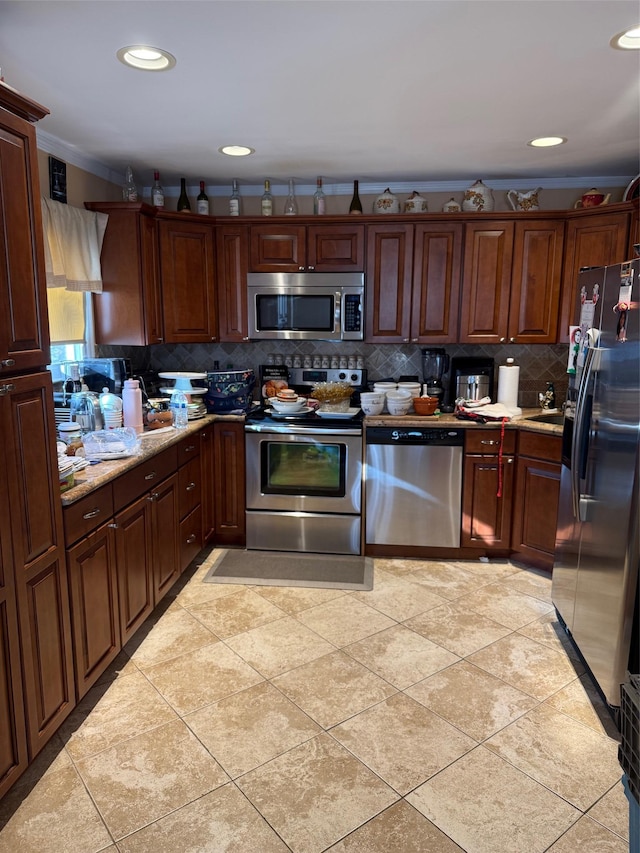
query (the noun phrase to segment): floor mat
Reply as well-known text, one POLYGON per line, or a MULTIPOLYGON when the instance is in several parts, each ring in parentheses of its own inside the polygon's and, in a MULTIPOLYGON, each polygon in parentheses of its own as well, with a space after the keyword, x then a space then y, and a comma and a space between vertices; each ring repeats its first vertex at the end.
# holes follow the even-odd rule
POLYGON ((367 591, 373 589, 373 559, 368 557, 321 554, 313 554, 269 551, 224 550, 216 558, 211 568, 205 577, 203 582, 329 588, 367 591))

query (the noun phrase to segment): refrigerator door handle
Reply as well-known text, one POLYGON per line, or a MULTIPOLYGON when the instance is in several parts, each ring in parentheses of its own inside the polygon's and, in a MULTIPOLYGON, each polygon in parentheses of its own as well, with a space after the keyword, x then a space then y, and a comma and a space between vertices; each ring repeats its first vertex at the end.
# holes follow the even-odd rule
POLYGON ((594 359, 594 350, 590 346, 586 351, 584 365, 581 376, 575 409, 573 442, 571 449, 571 493, 573 513, 574 517, 579 520, 581 516, 580 507, 580 480, 585 466, 587 437, 586 431, 590 427, 591 406, 587 404, 588 397, 587 392, 594 359))

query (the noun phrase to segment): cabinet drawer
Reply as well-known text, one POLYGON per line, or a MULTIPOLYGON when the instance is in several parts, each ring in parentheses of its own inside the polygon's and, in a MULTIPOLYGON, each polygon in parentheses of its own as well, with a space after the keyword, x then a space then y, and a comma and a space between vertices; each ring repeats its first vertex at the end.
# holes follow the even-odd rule
POLYGON ((191 562, 198 554, 202 548, 202 532, 201 509, 198 505, 188 516, 181 521, 180 526, 179 548, 180 550, 180 570, 184 571, 191 562))
POLYGON ((181 441, 177 446, 178 460, 177 465, 181 466, 188 462, 192 459, 199 456, 200 450, 200 436, 196 433, 181 441))
POLYGON ((177 467, 177 448, 175 445, 146 460, 116 479, 113 484, 114 502, 114 511, 117 512, 176 471, 177 467))
MULTIPOLYGON (((498 454, 500 448, 501 438, 501 431, 499 425, 495 428, 491 429, 479 429, 481 430, 469 429, 465 430, 465 453, 486 454, 498 454)), ((515 454, 516 446, 517 432, 514 430, 505 430, 504 439, 502 450, 504 454, 515 454)))
POLYGON ((64 529, 66 547, 85 537, 111 517, 114 512, 114 506, 112 484, 109 483, 76 502, 63 508, 64 529))
POLYGON ((182 519, 201 503, 201 483, 202 479, 200 462, 199 458, 195 458, 179 469, 179 498, 178 502, 179 510, 179 517, 182 519))
POLYGON ((562 437, 554 435, 544 435, 539 433, 521 432, 519 438, 518 453, 522 456, 526 456, 551 462, 561 462, 562 441, 562 437))

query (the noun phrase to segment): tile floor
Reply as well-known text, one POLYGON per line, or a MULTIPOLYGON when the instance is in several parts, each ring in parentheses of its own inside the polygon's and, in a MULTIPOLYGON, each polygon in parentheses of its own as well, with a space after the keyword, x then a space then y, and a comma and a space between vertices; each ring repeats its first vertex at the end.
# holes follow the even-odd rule
POLYGON ((629 811, 620 780, 615 729, 555 621, 548 577, 505 562, 375 560, 375 588, 371 592, 243 586, 202 583, 213 555, 187 572, 98 685, 93 688, 30 769, 0 803, 0 853, 174 853, 285 853, 461 853, 627 853, 629 811))

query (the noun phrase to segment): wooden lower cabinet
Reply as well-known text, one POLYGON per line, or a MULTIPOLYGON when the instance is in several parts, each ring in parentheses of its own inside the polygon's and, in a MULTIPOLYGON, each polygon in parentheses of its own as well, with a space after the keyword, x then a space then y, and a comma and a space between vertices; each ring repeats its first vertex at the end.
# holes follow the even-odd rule
POLYGON ((179 502, 178 506, 179 528, 179 564, 180 572, 184 571, 201 550, 203 545, 201 504, 202 482, 200 453, 179 469, 179 502))
POLYGON ((212 423, 204 427, 200 433, 201 490, 201 506, 202 544, 206 545, 213 541, 215 533, 215 502, 214 497, 215 470, 214 424, 212 423))
POLYGON ((547 436, 523 432, 519 437, 519 447, 514 498, 512 537, 512 548, 514 559, 520 559, 530 565, 550 571, 553 566, 561 468, 561 438, 557 436, 547 436))
POLYGON ((479 548, 489 551, 509 552, 510 544, 511 513, 513 493, 516 432, 506 432, 502 440, 498 429, 473 431, 467 430, 465 437, 465 455, 463 473, 463 504, 461 546, 479 548), (502 454, 498 451, 502 442, 502 454))
POLYGON ((6 596, 0 588, 0 799, 27 767, 28 759, 20 662, 20 651, 15 600, 12 593, 6 596))
POLYGON ((214 424, 215 468, 216 473, 214 493, 216 528, 215 538, 216 544, 223 546, 229 545, 243 547, 246 543, 245 498, 245 473, 244 426, 243 422, 225 422, 219 421, 214 424))

